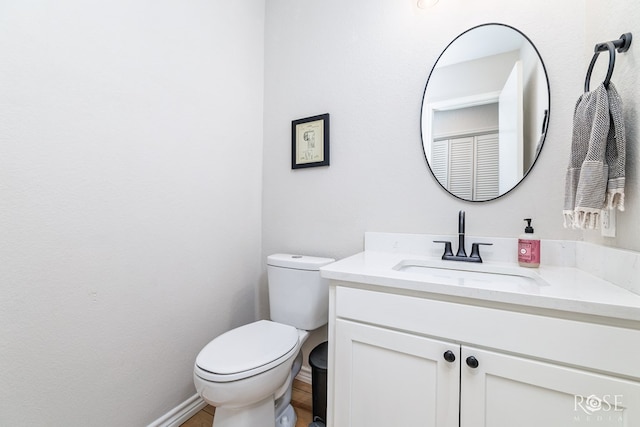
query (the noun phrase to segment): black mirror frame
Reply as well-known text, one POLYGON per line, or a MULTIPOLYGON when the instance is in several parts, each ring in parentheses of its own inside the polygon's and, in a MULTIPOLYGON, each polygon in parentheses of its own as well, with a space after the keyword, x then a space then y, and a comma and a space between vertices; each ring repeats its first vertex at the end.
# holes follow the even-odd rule
POLYGON ((425 161, 431 174, 440 187, 449 194, 458 199, 466 202, 479 203, 492 201, 500 198, 510 193, 522 183, 534 167, 539 158, 547 136, 547 132, 550 118, 551 106, 551 92, 548 72, 541 55, 534 43, 523 32, 512 26, 501 23, 491 22, 474 26, 461 33, 457 36, 445 47, 436 60, 430 72, 426 82, 421 104, 420 123, 421 144, 425 161), (473 30, 482 27, 491 25, 496 25, 508 28, 518 33, 527 40, 536 53, 543 68, 547 85, 548 106, 544 113, 543 128, 541 134, 541 140, 537 149, 536 155, 531 165, 518 182, 509 190, 493 198, 482 200, 471 200, 463 198, 453 193, 443 186, 436 176, 428 160, 427 154, 424 147, 424 138, 422 126, 422 119, 424 111, 425 100, 429 81, 440 59, 451 45, 461 37, 473 30))

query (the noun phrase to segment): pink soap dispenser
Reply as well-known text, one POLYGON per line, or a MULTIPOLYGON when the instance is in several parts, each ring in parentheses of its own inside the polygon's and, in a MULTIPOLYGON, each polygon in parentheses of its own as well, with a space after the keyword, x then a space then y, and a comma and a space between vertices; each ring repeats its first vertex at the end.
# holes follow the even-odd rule
POLYGON ((527 267, 538 267, 540 264, 540 241, 534 233, 534 229, 531 225, 532 218, 526 218, 527 224, 523 234, 519 235, 518 246, 518 261, 520 266, 527 267))

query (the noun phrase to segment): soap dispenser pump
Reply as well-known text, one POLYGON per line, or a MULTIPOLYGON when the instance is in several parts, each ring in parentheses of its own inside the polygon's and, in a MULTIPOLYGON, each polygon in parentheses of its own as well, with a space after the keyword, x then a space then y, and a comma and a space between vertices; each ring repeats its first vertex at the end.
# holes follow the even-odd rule
POLYGON ((518 261, 520 266, 527 267, 538 267, 540 263, 540 241, 534 233, 534 229, 531 225, 532 218, 526 218, 527 224, 525 228, 524 233, 519 236, 518 245, 518 261))

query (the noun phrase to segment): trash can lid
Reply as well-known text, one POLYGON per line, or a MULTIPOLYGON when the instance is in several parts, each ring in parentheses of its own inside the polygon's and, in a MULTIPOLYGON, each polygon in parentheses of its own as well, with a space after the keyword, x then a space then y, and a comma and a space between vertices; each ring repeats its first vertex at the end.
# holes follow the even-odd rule
POLYGON ((328 343, 329 342, 325 341, 314 348, 309 355, 309 363, 312 368, 327 370, 328 347, 328 343))

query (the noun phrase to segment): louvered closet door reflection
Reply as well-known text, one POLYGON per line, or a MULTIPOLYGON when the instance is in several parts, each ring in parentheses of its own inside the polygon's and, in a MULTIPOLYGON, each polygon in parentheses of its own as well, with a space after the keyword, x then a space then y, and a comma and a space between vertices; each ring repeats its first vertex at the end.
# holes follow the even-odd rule
POLYGON ((431 168, 436 178, 445 188, 458 197, 468 200, 486 200, 496 198, 499 194, 499 157, 498 134, 494 133, 434 141, 432 148, 431 168))
POLYGON ((449 153, 449 140, 439 140, 433 142, 432 145, 430 166, 434 175, 443 187, 448 189, 448 175, 449 153))
POLYGON ((449 139, 449 161, 448 190, 457 196, 464 199, 472 200, 473 196, 473 173, 474 167, 473 163, 474 157, 474 137, 465 137, 463 138, 449 139))
POLYGON ((498 160, 499 156, 498 135, 495 134, 476 136, 475 175, 475 187, 474 200, 485 200, 492 199, 498 196, 499 192, 499 179, 498 160))

